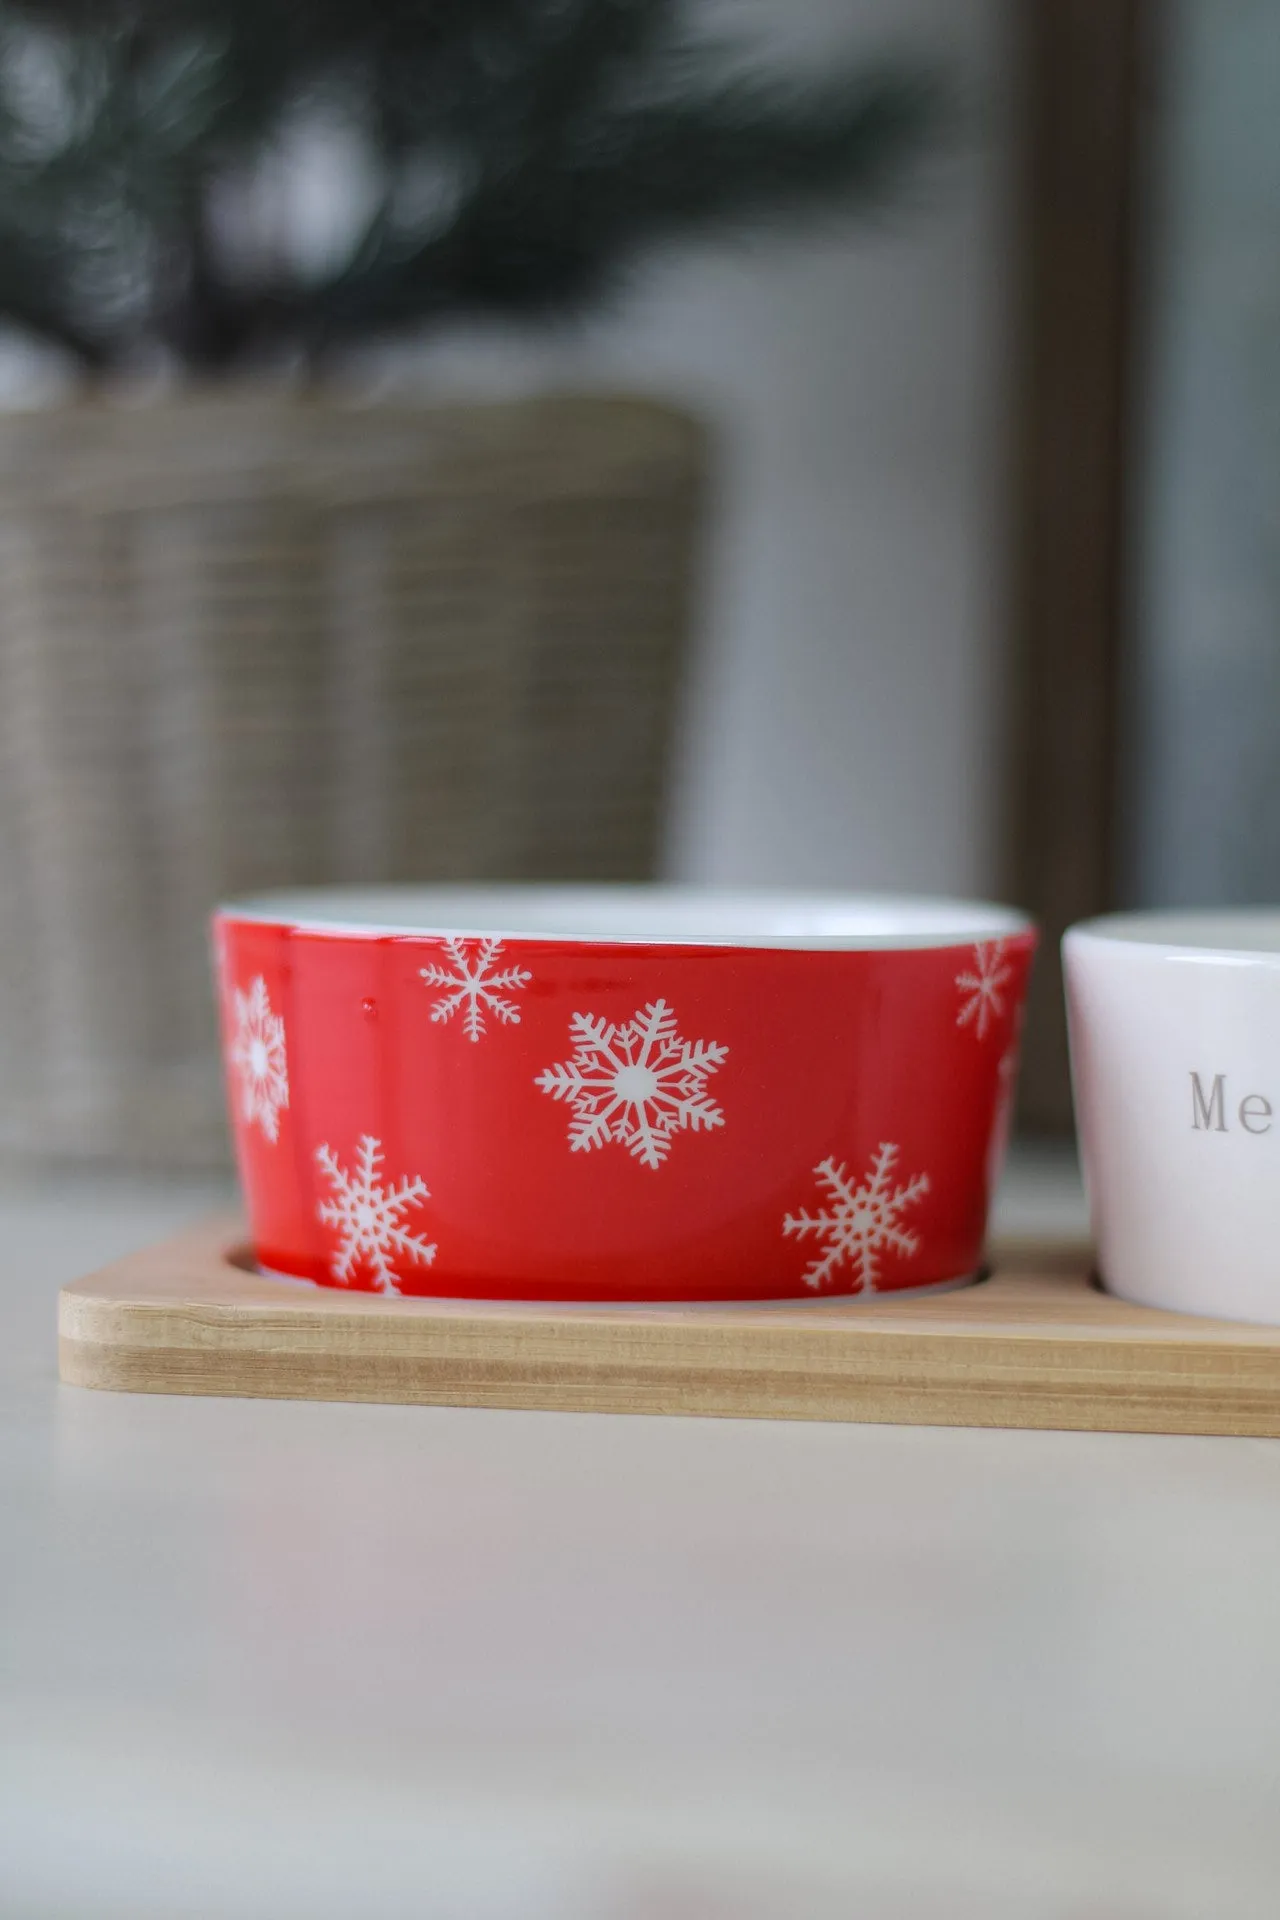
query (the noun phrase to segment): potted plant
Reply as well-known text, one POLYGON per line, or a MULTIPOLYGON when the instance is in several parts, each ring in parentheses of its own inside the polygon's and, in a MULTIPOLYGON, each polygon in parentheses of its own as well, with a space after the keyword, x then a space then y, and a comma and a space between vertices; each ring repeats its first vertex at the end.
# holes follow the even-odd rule
POLYGON ((54 348, 78 373, 73 402, 0 420, 0 1149, 200 1162, 221 1157, 222 1137, 203 947, 205 911, 224 893, 292 881, 421 877, 629 877, 651 870, 670 709, 686 626, 703 454, 694 424, 652 403, 580 398, 491 407, 361 408, 342 394, 341 372, 357 348, 475 314, 532 322, 572 318, 606 297, 650 244, 833 200, 877 198, 939 115, 939 89, 917 70, 886 66, 795 81, 764 74, 732 47, 696 35, 670 0, 50 0, 0 0, 0 319, 54 348), (279 212, 278 180, 305 152, 339 158, 345 209, 308 248, 279 212), (165 396, 144 406, 117 400, 158 376, 165 396))

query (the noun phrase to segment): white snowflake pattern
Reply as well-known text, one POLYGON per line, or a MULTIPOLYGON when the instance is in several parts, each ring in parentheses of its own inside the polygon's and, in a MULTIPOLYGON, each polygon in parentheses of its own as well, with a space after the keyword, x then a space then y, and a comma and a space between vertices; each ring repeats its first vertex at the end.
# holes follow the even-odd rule
POLYGON ((1013 971, 1005 957, 1005 942, 997 941, 977 943, 974 948, 973 968, 957 974, 955 984, 962 994, 962 1003, 955 1022, 960 1027, 973 1026, 977 1039, 984 1040, 991 1024, 1003 1015, 1005 1007, 1004 992, 1012 978, 1013 971))
POLYGON ((814 1171, 831 1202, 828 1209, 816 1213, 802 1212, 784 1217, 783 1233, 801 1240, 811 1235, 829 1243, 826 1252, 811 1262, 804 1275, 807 1286, 820 1289, 846 1261, 857 1283, 853 1291, 875 1293, 882 1254, 889 1252, 903 1258, 918 1251, 919 1237, 900 1225, 900 1216, 930 1190, 928 1174, 918 1174, 901 1186, 892 1185, 899 1149, 895 1143, 881 1143, 862 1184, 857 1184, 844 1166, 828 1156, 814 1171))
POLYGON ((316 1158, 333 1188, 334 1199, 320 1202, 316 1211, 321 1222, 336 1229, 341 1239, 330 1266, 333 1278, 348 1285, 362 1263, 367 1267, 379 1292, 399 1294, 401 1281, 391 1258, 397 1254, 416 1264, 431 1265, 438 1248, 408 1230, 403 1221, 405 1212, 431 1196, 422 1178, 403 1179, 397 1187, 384 1186, 380 1178, 383 1156, 380 1140, 368 1133, 360 1138, 354 1173, 344 1168, 328 1144, 317 1147, 316 1158))
POLYGON ((465 1006, 463 1025, 469 1040, 477 1043, 486 1030, 485 1014, 490 1011, 504 1024, 520 1024, 521 1014, 515 1003, 503 995, 512 991, 520 991, 530 983, 533 974, 515 965, 494 972, 491 965, 502 950, 502 942, 495 938, 469 938, 448 937, 442 944, 453 969, 434 964, 420 969, 421 978, 429 984, 453 989, 436 1000, 431 1015, 433 1022, 446 1022, 465 1006))
POLYGON ((264 977, 257 975, 246 992, 233 989, 236 1031, 229 1054, 239 1082, 241 1116, 247 1127, 257 1121, 267 1142, 276 1143, 279 1136, 279 1112, 290 1105, 284 1019, 273 1012, 264 977))
POLYGON ((679 1034, 675 1012, 661 998, 620 1026, 586 1013, 574 1013, 569 1030, 574 1043, 573 1057, 536 1075, 536 1085, 557 1099, 570 1101, 575 1111, 568 1130, 571 1151, 585 1151, 613 1142, 626 1146, 633 1156, 652 1169, 662 1166, 677 1131, 722 1127, 724 1113, 706 1092, 707 1077, 726 1060, 728 1048, 715 1042, 685 1040, 679 1034))

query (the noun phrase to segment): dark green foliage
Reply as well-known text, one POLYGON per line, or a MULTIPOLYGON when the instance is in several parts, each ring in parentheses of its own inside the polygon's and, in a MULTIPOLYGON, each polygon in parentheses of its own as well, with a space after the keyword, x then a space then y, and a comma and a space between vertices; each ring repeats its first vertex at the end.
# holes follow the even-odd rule
POLYGON ((730 45, 694 35, 678 0, 0 0, 0 317, 62 345, 95 370, 127 366, 158 347, 202 374, 280 357, 316 361, 355 341, 467 314, 544 317, 576 314, 608 293, 638 254, 655 241, 820 206, 877 200, 946 111, 934 77, 898 64, 798 81, 763 74, 730 45), (246 256, 228 240, 227 207, 253 202, 253 178, 303 125, 322 128, 358 158, 367 203, 333 258, 303 264, 285 247, 246 256))

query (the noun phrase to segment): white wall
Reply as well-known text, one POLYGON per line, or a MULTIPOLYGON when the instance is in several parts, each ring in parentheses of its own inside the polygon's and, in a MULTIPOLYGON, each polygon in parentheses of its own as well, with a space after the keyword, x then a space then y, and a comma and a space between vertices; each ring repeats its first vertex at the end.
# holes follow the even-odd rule
POLYGON ((1125 765, 1128 832, 1126 887, 1132 903, 1146 906, 1240 904, 1280 898, 1280 294, 1280 143, 1275 81, 1280 69, 1280 12, 1271 0, 1178 0, 1170 6, 1151 239, 1150 347, 1145 373, 1136 620, 1125 765))
POLYGON ((532 347, 470 337, 435 345, 418 363, 433 386, 468 391, 552 384, 623 385, 684 398, 718 429, 721 494, 706 577, 705 624, 690 695, 671 821, 669 867, 680 876, 982 891, 997 885, 1001 670, 998 657, 1007 155, 1002 119, 1004 9, 993 0, 735 0, 725 13, 735 30, 751 24, 805 60, 836 46, 870 51, 914 43, 949 62, 982 113, 971 134, 892 216, 869 227, 843 217, 799 238, 771 237, 667 259, 649 269, 619 312, 576 337, 532 347))

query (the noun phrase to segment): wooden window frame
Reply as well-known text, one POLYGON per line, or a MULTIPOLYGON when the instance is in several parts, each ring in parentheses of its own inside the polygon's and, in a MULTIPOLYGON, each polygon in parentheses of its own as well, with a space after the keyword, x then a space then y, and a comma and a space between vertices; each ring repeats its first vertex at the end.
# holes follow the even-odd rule
POLYGON ((1007 869, 1010 890, 1041 922, 1044 944, 1028 1008, 1020 1120, 1030 1132, 1065 1132, 1072 1124, 1059 954, 1060 935, 1071 922, 1117 905, 1117 790, 1121 697, 1130 623, 1134 364, 1141 309, 1142 214, 1161 0, 1012 0, 1020 200, 1015 274, 1016 340, 1010 636, 1012 684, 1007 869))

